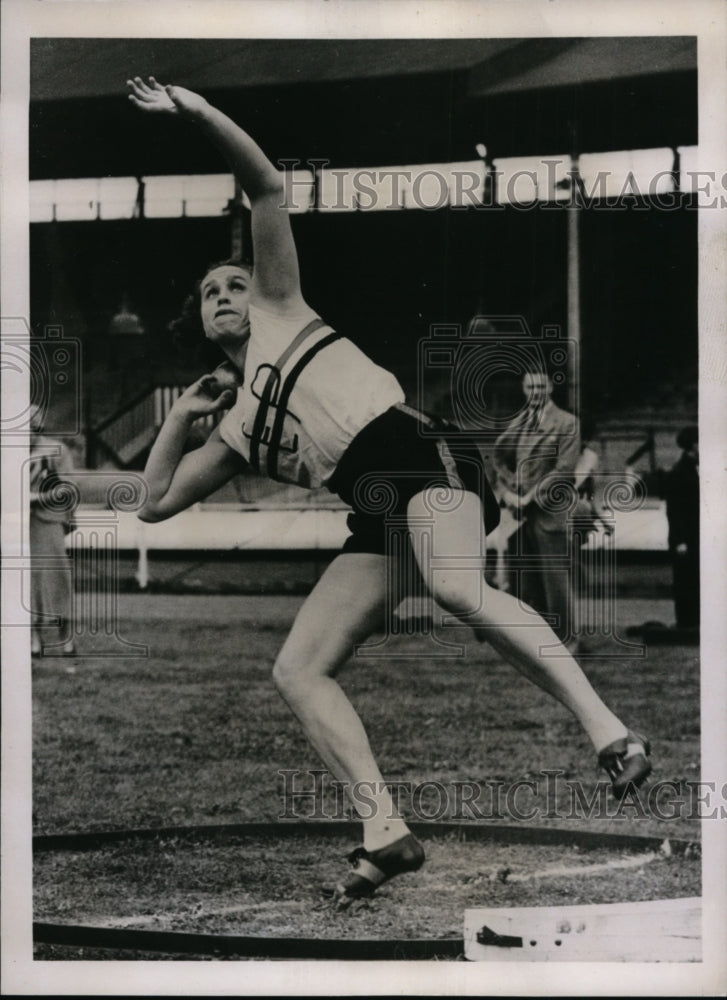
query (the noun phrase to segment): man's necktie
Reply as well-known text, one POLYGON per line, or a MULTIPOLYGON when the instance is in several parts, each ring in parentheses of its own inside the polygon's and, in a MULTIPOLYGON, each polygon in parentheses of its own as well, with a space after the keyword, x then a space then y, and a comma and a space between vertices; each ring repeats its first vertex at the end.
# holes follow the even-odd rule
POLYGON ((540 413, 539 409, 535 407, 528 408, 526 417, 519 434, 518 439, 518 451, 524 443, 527 447, 531 442, 531 436, 536 427, 537 427, 540 413))

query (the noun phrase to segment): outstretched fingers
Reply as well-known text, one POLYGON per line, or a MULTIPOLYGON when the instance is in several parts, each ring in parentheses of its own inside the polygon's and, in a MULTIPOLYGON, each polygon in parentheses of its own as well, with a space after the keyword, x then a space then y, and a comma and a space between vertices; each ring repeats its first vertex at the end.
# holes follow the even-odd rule
POLYGON ((153 76, 149 76, 147 84, 141 77, 137 76, 127 80, 126 84, 130 101, 143 111, 160 111, 176 113, 177 109, 169 94, 169 89, 162 86, 153 76))

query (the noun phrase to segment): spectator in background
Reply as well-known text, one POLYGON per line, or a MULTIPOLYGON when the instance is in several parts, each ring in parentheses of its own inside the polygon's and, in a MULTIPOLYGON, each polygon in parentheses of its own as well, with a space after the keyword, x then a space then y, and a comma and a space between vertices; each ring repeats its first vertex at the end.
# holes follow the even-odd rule
POLYGON ((73 472, 73 464, 70 452, 62 442, 41 434, 42 426, 42 413, 40 407, 33 405, 30 418, 30 460, 29 469, 30 506, 29 529, 31 564, 31 653, 39 656, 43 650, 40 627, 44 638, 53 640, 45 647, 55 655, 73 655, 75 651, 72 636, 72 581, 71 568, 65 548, 65 536, 69 527, 69 513, 61 505, 48 502, 51 491, 57 487, 63 476, 73 472))
MULTIPOLYGON (((523 538, 527 553, 562 561, 569 553, 567 530, 568 507, 560 511, 544 480, 549 476, 572 483, 580 451, 580 437, 576 417, 555 405, 551 399, 553 384, 548 374, 534 366, 524 374, 522 386, 527 404, 498 439, 493 450, 493 461, 500 499, 515 516, 525 521, 523 538)), ((561 565, 557 568, 544 568, 540 574, 530 572, 523 574, 523 600, 541 613, 555 616, 554 631, 571 652, 577 652, 578 644, 571 631, 574 607, 570 570, 561 565)))
POLYGON ((677 435, 677 444, 682 450, 682 455, 665 477, 665 497, 669 532, 668 541, 673 570, 673 581, 676 621, 677 628, 698 628, 700 621, 700 564, 699 541, 699 467, 698 430, 696 426, 686 426, 677 435))

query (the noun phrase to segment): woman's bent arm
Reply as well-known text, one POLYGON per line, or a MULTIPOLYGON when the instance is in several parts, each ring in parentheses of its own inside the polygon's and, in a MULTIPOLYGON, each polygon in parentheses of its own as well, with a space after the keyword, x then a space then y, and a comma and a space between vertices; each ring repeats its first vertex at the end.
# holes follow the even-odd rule
POLYGON ((138 513, 140 520, 152 522, 166 519, 208 496, 245 468, 246 462, 221 439, 219 428, 215 428, 203 446, 184 455, 184 446, 192 423, 199 417, 216 412, 230 403, 232 395, 228 390, 213 400, 207 394, 213 376, 204 376, 185 391, 176 402, 163 425, 149 455, 144 474, 148 490, 147 500, 138 513))
POLYGON ((138 513, 140 520, 148 522, 156 522, 169 518, 213 493, 246 467, 244 460, 225 444, 216 428, 203 446, 182 456, 181 451, 188 427, 177 420, 167 420, 150 455, 144 475, 149 491, 147 501, 138 513))

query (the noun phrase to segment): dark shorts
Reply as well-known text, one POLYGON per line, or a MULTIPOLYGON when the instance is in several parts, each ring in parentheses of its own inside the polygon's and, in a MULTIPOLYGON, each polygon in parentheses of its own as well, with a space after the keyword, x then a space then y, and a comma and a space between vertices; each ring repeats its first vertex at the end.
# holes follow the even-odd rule
POLYGON ((498 525, 500 516, 499 507, 487 480, 481 455, 475 443, 465 440, 458 428, 404 406, 395 406, 368 424, 349 445, 328 485, 329 490, 342 498, 353 510, 347 522, 351 534, 341 551, 391 554, 391 541, 395 533, 405 533, 408 502, 417 494, 431 487, 443 487, 442 497, 451 496, 451 489, 463 489, 478 495, 483 503, 485 530, 489 533, 498 525))

